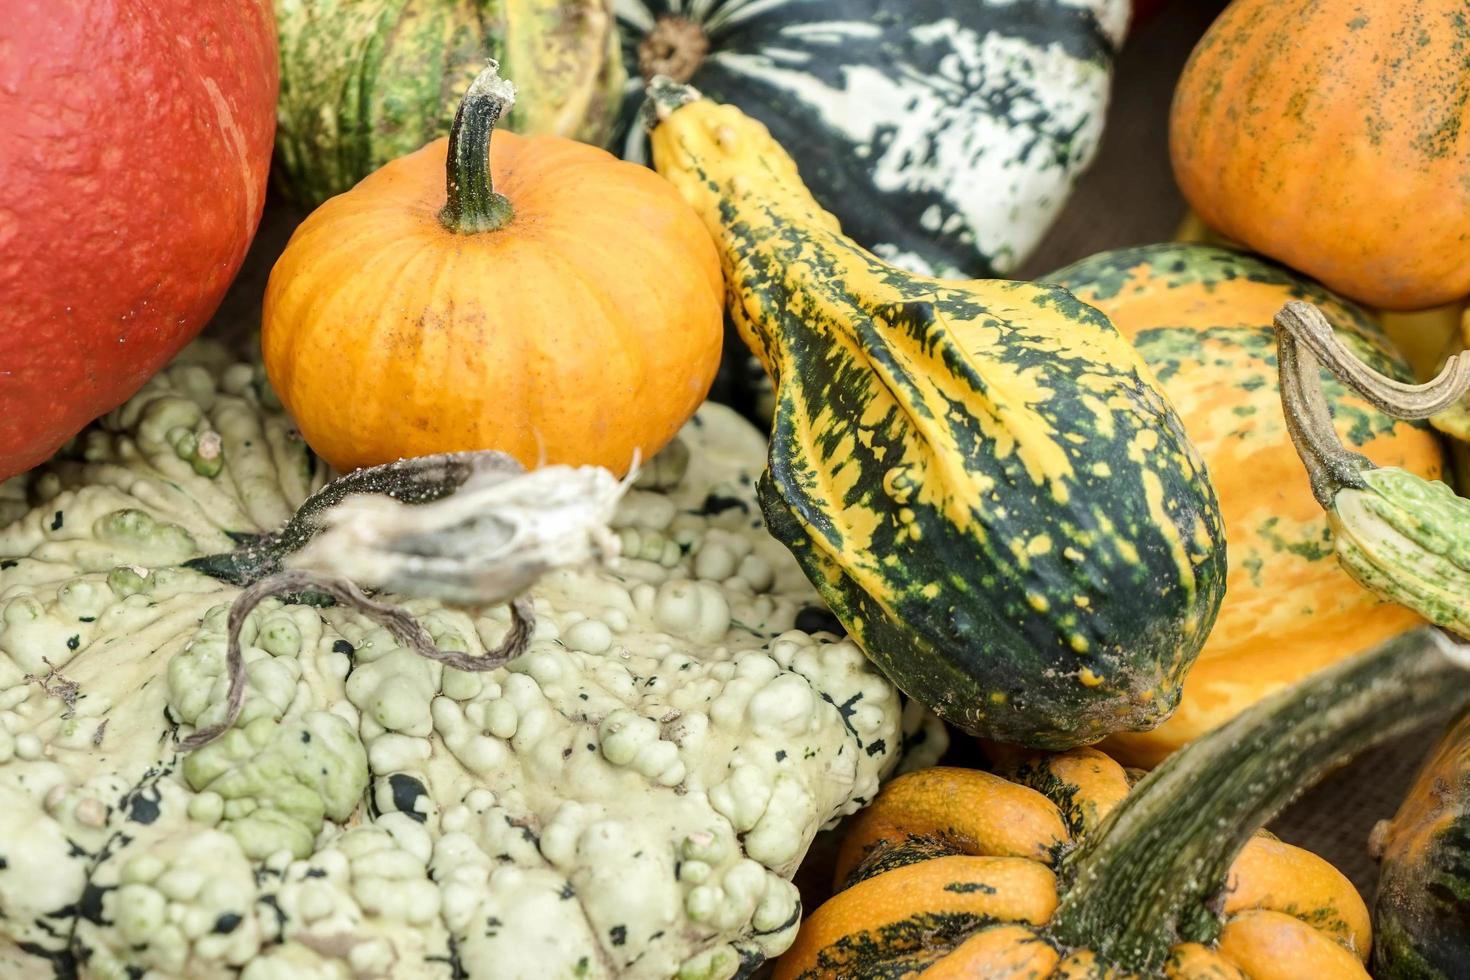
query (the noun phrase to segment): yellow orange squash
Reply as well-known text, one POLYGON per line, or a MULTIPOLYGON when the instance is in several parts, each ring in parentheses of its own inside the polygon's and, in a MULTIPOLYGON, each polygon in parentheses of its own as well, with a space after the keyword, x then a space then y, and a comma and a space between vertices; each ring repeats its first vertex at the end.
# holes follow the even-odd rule
MULTIPOLYGON (((1419 623, 1418 616, 1363 589, 1337 565, 1327 519, 1315 500, 1283 419, 1274 356, 1273 316, 1288 299, 1303 298, 1318 304, 1359 354, 1380 369, 1407 380, 1412 377, 1370 317, 1354 305, 1276 265, 1234 250, 1191 244, 1163 244, 1101 253, 1047 277, 1107 314, 1154 371, 1205 463, 1220 501, 1229 555, 1226 594, 1214 627, 1184 685, 1180 706, 1166 722, 1151 731, 1116 734, 1104 747, 1129 764, 1148 766, 1277 689, 1419 623)), ((1353 449, 1386 466, 1398 466, 1428 478, 1441 477, 1445 462, 1437 440, 1425 424, 1396 421, 1334 381, 1327 388, 1340 434, 1353 449)))
POLYGON ((491 65, 464 97, 450 137, 390 163, 312 213, 294 234, 270 277, 264 305, 261 346, 270 381, 313 449, 340 471, 446 451, 498 449, 531 466, 539 462, 596 465, 624 473, 637 450, 646 460, 668 441, 701 403, 714 377, 721 349, 723 285, 715 247, 697 214, 657 174, 590 146, 552 136, 522 137, 493 128, 512 95, 491 65))
POLYGON ((1470 650, 1422 626, 1282 692, 1173 756, 1131 788, 1124 767, 1094 747, 1053 755, 1014 751, 998 759, 997 772, 944 768, 918 770, 893 780, 849 825, 836 861, 839 891, 806 919, 793 946, 777 963, 776 980, 1023 977, 1331 980, 1365 978, 1372 932, 1367 909, 1348 879, 1321 858, 1258 831, 1303 786, 1365 746, 1469 701, 1470 650))
POLYGON ((1172 108, 1170 140, 1175 175, 1190 205, 1210 227, 1321 281, 1342 294, 1383 309, 1416 309, 1439 305, 1470 294, 1470 236, 1465 235, 1470 203, 1470 20, 1463 0, 1234 0, 1200 40, 1181 75, 1172 108))

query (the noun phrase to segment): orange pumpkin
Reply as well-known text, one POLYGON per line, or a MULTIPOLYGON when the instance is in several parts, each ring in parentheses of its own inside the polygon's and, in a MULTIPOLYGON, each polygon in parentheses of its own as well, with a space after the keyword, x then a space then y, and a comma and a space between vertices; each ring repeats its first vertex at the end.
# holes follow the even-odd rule
MULTIPOLYGON (((1150 365, 1205 461, 1220 501, 1229 555, 1226 595, 1212 632, 1184 684, 1180 706, 1166 722, 1151 731, 1114 735, 1104 747, 1128 764, 1148 766, 1277 689, 1421 622, 1414 613, 1364 590, 1341 569, 1332 548, 1328 522, 1314 496, 1283 420, 1274 355, 1273 315, 1290 299, 1307 299, 1323 309, 1357 353, 1379 369, 1408 381, 1411 376, 1371 318, 1358 308, 1278 266, 1240 252, 1203 245, 1163 244, 1104 252, 1047 277, 1107 314, 1150 365)), ((1441 477, 1445 462, 1436 437, 1423 423, 1401 422, 1377 411, 1333 380, 1325 387, 1347 444, 1382 465, 1402 467, 1427 478, 1441 477)))
POLYGON ((1338 292, 1383 309, 1417 309, 1445 303, 1470 293, 1470 238, 1465 235, 1470 211, 1470 70, 1470 22, 1464 0, 1234 0, 1200 40, 1180 77, 1171 114, 1171 149, 1175 174, 1187 200, 1210 227, 1323 282, 1338 292))
POLYGON ((261 346, 269 379, 311 447, 339 471, 446 451, 499 449, 530 466, 539 462, 600 465, 622 474, 637 451, 646 460, 667 442, 704 399, 718 366, 722 339, 723 284, 717 252, 700 219, 669 184, 652 171, 569 139, 493 131, 513 92, 491 65, 464 96, 451 136, 391 162, 313 212, 297 229, 270 276, 264 304, 261 346))
POLYGON ((1268 699, 1176 754, 1133 786, 1119 763, 1092 747, 1051 755, 1011 751, 998 758, 997 773, 951 768, 922 769, 896 778, 848 825, 837 859, 838 892, 804 920, 794 944, 776 965, 776 980, 873 980, 921 975, 925 978, 1122 978, 1165 976, 1182 980, 1365 980, 1372 931, 1366 906, 1348 879, 1321 858, 1256 831, 1296 792, 1356 751, 1469 701, 1464 652, 1437 630, 1423 626, 1268 699))

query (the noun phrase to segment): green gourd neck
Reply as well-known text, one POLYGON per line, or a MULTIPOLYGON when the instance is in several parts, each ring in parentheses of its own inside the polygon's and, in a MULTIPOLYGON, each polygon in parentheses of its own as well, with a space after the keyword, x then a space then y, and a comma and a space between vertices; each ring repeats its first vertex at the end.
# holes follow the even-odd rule
POLYGON ((446 165, 446 203, 438 215, 441 225, 458 234, 476 234, 501 230, 514 219, 514 208, 509 199, 494 190, 489 157, 493 131, 501 116, 514 105, 514 85, 499 76, 497 63, 493 59, 468 88, 459 106, 450 132, 446 165))
POLYGON ((1209 942, 1217 936, 1221 924, 1216 911, 1230 865, 1253 834, 1322 774, 1369 747, 1470 701, 1470 650, 1436 629, 1421 626, 1261 702, 1222 727, 1173 755, 1147 776, 1063 864, 1064 894, 1048 929, 1060 946, 1093 950, 1103 964, 1146 975, 1160 974, 1172 946, 1188 941, 1209 942))

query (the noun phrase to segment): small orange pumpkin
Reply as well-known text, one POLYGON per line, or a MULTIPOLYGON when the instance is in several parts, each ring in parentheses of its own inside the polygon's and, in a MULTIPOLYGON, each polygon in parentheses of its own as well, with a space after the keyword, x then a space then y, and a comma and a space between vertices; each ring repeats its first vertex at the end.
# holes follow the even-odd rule
POLYGON ((1384 309, 1414 309, 1440 305, 1470 293, 1470 242, 1465 233, 1470 204, 1470 118, 1465 97, 1470 75, 1465 49, 1470 40, 1464 0, 1234 0, 1197 44, 1176 88, 1171 121, 1171 149, 1175 174, 1187 200, 1210 227, 1323 282, 1340 293, 1384 309))
POLYGON ((646 459, 664 445, 703 401, 719 364, 722 339, 723 282, 716 250, 699 217, 661 176, 594 147, 552 136, 523 137, 493 129, 514 95, 492 64, 468 90, 449 136, 386 165, 315 211, 296 230, 270 276, 263 309, 262 348, 268 378, 310 446, 339 471, 446 451, 498 449, 528 464, 600 465, 623 474, 637 451, 646 459))

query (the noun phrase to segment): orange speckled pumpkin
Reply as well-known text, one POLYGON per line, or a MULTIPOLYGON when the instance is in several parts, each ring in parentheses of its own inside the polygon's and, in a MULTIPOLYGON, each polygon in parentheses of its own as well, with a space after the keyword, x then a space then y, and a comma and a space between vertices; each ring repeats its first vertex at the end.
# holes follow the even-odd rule
POLYGON ((1257 831, 1298 790, 1361 748, 1470 701, 1466 656, 1440 631, 1422 626, 1281 692, 1179 752, 1132 787, 1124 767, 1095 748, 1050 755, 1016 751, 999 754, 995 773, 951 768, 922 769, 895 779, 848 826, 835 869, 840 890, 806 919, 793 946, 776 965, 776 980, 996 977, 1065 978, 1175 977, 1184 980, 1361 980, 1372 941, 1368 910, 1348 879, 1321 858, 1257 831))
MULTIPOLYGON (((1230 556, 1226 595, 1212 633, 1186 680, 1180 706, 1169 720, 1152 731, 1116 735, 1103 746, 1126 764, 1148 766, 1277 689, 1421 622, 1416 615, 1363 589, 1340 568, 1332 548, 1328 521, 1315 499, 1282 417, 1271 319, 1286 301, 1303 298, 1322 308, 1358 353, 1378 369, 1410 381, 1411 376, 1371 318, 1353 305, 1273 264, 1237 251, 1202 245, 1165 244, 1103 252, 1048 277, 1107 314, 1151 366, 1205 461, 1221 505, 1230 556)), ((1445 462, 1437 440, 1424 424, 1394 420, 1332 381, 1325 385, 1341 435, 1352 449, 1385 466, 1399 466, 1430 479, 1441 477, 1445 462)))
POLYGON ((264 305, 261 347, 270 381, 312 448, 340 471, 446 451, 498 449, 527 464, 600 465, 623 474, 637 452, 646 460, 668 441, 701 403, 713 379, 721 351, 723 285, 717 253, 700 219, 672 187, 652 171, 572 140, 493 131, 513 95, 491 65, 464 97, 451 136, 388 164, 313 212, 297 230, 271 273, 264 305))
POLYGON ((1171 116, 1171 152, 1176 176, 1188 202, 1211 227, 1360 301, 1386 310, 1431 307, 1470 294, 1470 87, 1470 18, 1464 0, 1234 0, 1199 41, 1178 83, 1171 116))

